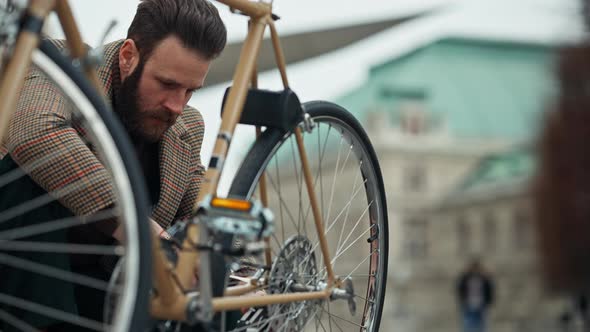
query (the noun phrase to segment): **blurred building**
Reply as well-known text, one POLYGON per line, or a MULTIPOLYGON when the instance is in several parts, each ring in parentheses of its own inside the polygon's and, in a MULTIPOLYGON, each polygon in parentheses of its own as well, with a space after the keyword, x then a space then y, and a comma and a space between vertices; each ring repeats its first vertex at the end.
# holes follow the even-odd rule
MULTIPOLYGON (((501 153, 491 155, 482 159, 454 190, 450 192, 434 207, 427 214, 427 218, 432 220, 426 242, 435 243, 438 236, 449 240, 435 246, 430 253, 430 259, 423 261, 422 267, 427 275, 429 270, 435 270, 442 279, 452 284, 457 274, 467 264, 466 260, 473 256, 482 257, 496 283, 497 299, 491 314, 493 331, 533 331, 556 330, 557 319, 563 307, 562 300, 544 292, 537 263, 535 243, 535 231, 532 224, 534 216, 531 206, 529 184, 535 165, 530 146, 522 145, 501 153)), ((453 317, 456 309, 452 306, 447 306, 438 313, 444 317, 453 317)), ((449 301, 453 301, 452 294, 440 294, 449 301)))
POLYGON ((469 38, 444 38, 373 67, 368 78, 361 86, 342 97, 340 102, 363 119, 380 159, 388 197, 390 237, 389 274, 384 321, 402 331, 459 331, 459 319, 454 290, 456 278, 474 256, 479 256, 497 282, 497 300, 491 313, 491 331, 534 331, 553 330, 563 303, 543 291, 536 264, 534 239, 528 184, 534 165, 530 144, 553 90, 551 66, 554 55, 554 45, 509 41, 469 38))

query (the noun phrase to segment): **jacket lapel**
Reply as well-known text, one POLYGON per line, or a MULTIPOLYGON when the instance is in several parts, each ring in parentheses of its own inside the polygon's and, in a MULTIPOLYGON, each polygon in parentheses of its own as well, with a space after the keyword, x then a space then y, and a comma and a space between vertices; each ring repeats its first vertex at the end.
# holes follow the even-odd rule
POLYGON ((118 62, 119 51, 123 43, 123 40, 118 40, 105 45, 103 46, 103 55, 104 63, 97 67, 97 73, 100 80, 104 85, 104 89, 106 97, 110 104, 112 101, 114 91, 119 88, 120 84, 119 60, 118 62))
POLYGON ((165 133, 161 141, 159 150, 160 162, 160 197, 152 213, 153 218, 163 227, 166 228, 170 225, 174 218, 189 182, 188 176, 191 157, 191 153, 190 144, 185 140, 187 133, 187 129, 182 117, 178 117, 176 123, 169 129, 165 133))

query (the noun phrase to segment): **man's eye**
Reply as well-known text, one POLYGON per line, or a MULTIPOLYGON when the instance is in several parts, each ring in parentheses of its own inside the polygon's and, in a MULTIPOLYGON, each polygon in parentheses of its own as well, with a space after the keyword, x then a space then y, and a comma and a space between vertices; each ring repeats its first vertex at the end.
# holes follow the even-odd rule
POLYGON ((171 88, 175 86, 175 83, 171 82, 161 81, 161 83, 164 87, 169 88, 171 88))

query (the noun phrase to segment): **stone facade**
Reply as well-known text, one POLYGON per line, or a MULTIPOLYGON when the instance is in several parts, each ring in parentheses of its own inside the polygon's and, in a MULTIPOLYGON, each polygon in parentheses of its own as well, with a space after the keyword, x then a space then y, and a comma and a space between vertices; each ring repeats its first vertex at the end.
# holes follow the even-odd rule
POLYGON ((516 179, 471 192, 459 192, 455 190, 479 165, 485 156, 509 149, 515 143, 501 140, 454 140, 443 130, 420 134, 409 133, 401 127, 387 126, 375 119, 380 114, 372 114, 368 122, 368 130, 378 153, 385 180, 388 199, 390 236, 389 275, 383 325, 396 327, 397 331, 460 331, 460 318, 455 297, 455 283, 458 275, 475 256, 479 257, 496 282, 496 301, 490 313, 490 331, 556 331, 558 315, 565 309, 564 299, 544 292, 537 264, 533 218, 526 180, 516 179))

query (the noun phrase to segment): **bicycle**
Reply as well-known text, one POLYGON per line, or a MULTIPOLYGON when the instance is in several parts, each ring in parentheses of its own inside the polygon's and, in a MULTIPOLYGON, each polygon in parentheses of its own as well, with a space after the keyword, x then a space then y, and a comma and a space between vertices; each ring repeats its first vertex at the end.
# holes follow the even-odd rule
MULTIPOLYGON (((79 72, 69 73, 87 97, 72 93, 72 100, 87 99, 94 103, 82 109, 97 108, 115 142, 108 146, 109 139, 101 136, 93 142, 109 151, 116 145, 119 152, 114 154, 110 168, 116 170, 115 181, 129 175, 131 182, 115 183, 121 199, 120 209, 128 212, 120 219, 127 229, 125 246, 118 245, 88 248, 78 244, 75 248, 96 254, 98 249, 125 258, 120 260, 108 284, 90 285, 105 291, 104 306, 110 309, 101 322, 67 316, 65 320, 93 330, 141 330, 145 326, 147 314, 160 321, 156 325, 161 330, 172 330, 199 323, 203 327, 225 329, 225 312, 245 308, 258 308, 234 330, 254 329, 280 331, 303 330, 314 324, 316 329, 346 329, 378 331, 383 307, 387 269, 388 237, 387 211, 383 181, 374 149, 358 121, 345 110, 335 104, 320 101, 301 103, 289 88, 284 59, 274 22, 279 17, 272 13, 272 3, 237 0, 218 0, 236 12, 249 16, 249 30, 231 87, 226 94, 217 141, 194 208, 194 218, 179 222, 172 244, 178 247, 178 255, 171 261, 163 247, 170 244, 160 240, 138 221, 146 220, 144 189, 137 176, 137 166, 131 155, 123 130, 109 114, 103 101, 83 81, 78 82, 79 72), (217 186, 234 130, 238 122, 256 126, 258 136, 239 169, 227 198, 216 197, 217 186), (266 26, 269 28, 284 89, 280 91, 258 90, 255 61, 266 26), (352 179, 352 187, 336 188, 342 175, 352 179), (244 262, 240 257, 255 254, 265 257, 256 262, 244 262), (199 289, 192 289, 193 270, 199 268, 199 289), (245 276, 230 275, 229 271, 247 267, 250 272, 245 276), (264 296, 247 296, 254 291, 265 291, 264 296), (364 302, 357 315, 355 309, 357 300, 364 302), (150 289, 150 272, 153 263, 153 285, 150 289)), ((24 231, 11 229, 0 232, 0 251, 9 250, 20 242, 9 239, 24 231)), ((34 51, 35 43, 29 42, 24 54, 33 54, 33 60, 41 69, 49 67, 38 54, 51 54, 50 48, 41 43, 41 53, 34 51)), ((10 104, 0 104, 2 125, 8 123, 10 104)), ((30 9, 42 7, 41 17, 45 17, 49 9, 42 1, 31 1, 30 9)), ((0 318, 18 324, 9 313, 0 309, 0 318)), ((4 80, 0 92, 9 96, 17 95, 14 90, 5 90, 4 80)), ((82 276, 68 275, 65 281, 80 282, 82 276)), ((0 293, 0 304, 16 300, 0 293)), ((60 85, 64 85, 62 77, 47 69, 60 85)), ((28 64, 21 64, 18 74, 23 77, 28 64)), ((73 250, 74 246, 67 244, 51 248, 73 250)), ((79 222, 77 217, 65 220, 70 226, 79 222)), ((82 119, 94 119, 90 114, 80 113, 82 119)), ((33 271, 49 273, 34 265, 33 271)), ((8 264, 0 252, 0 264, 8 264)), ((58 63, 64 62, 52 55, 50 59, 58 63)), ((12 72, 10 62, 4 76, 12 72)), ((55 227, 64 220, 48 223, 55 227)), ((18 40, 15 50, 22 44, 18 40)))

